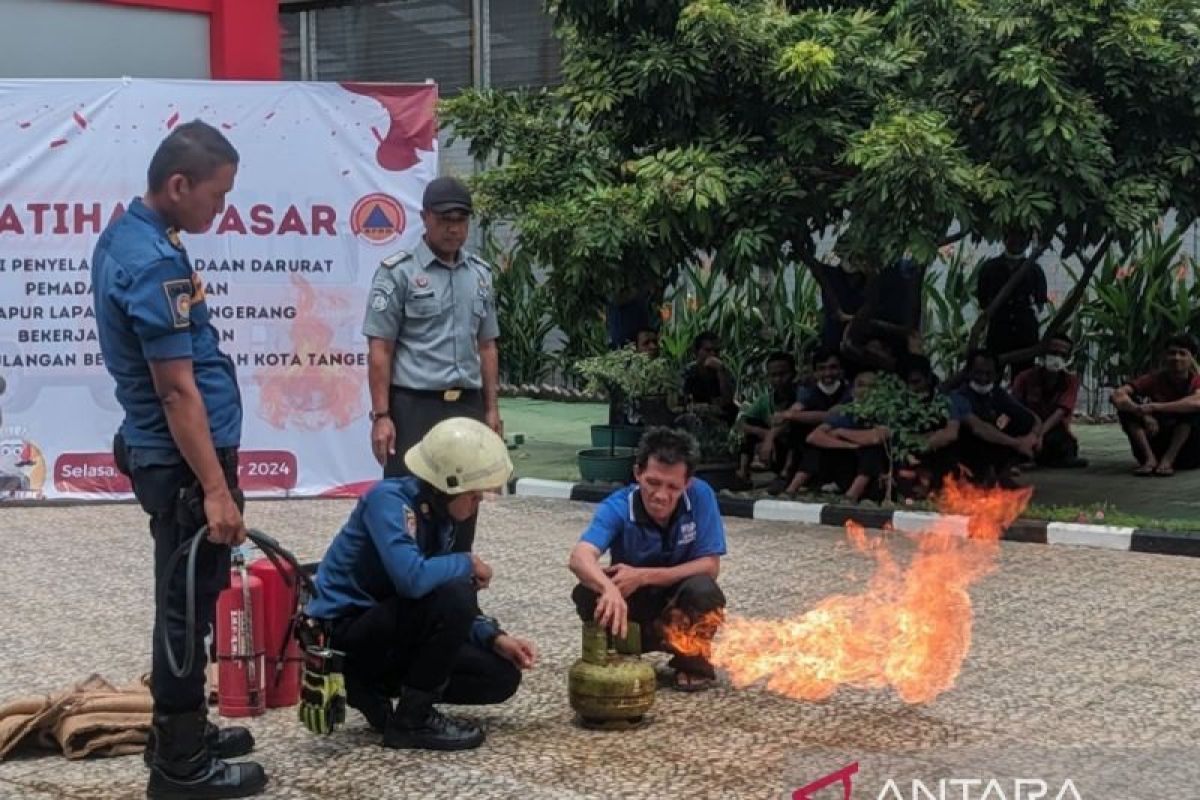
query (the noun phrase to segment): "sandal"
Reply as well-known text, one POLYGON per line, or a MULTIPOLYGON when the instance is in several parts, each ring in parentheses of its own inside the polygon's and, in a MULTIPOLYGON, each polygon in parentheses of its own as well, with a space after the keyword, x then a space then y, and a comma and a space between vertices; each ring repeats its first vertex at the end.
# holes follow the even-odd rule
POLYGON ((716 682, 715 678, 703 675, 692 673, 677 669, 670 687, 679 692, 690 693, 700 692, 712 688, 716 682))

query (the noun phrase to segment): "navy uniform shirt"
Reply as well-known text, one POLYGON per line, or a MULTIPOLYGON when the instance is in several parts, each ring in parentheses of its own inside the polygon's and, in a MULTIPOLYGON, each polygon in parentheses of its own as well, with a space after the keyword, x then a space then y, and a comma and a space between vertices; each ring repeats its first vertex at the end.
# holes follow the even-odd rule
POLYGON ((405 388, 420 390, 441 390, 453 388, 480 389, 482 380, 478 343, 498 338, 499 332, 490 267, 481 258, 460 250, 458 263, 449 265, 436 258, 422 239, 412 253, 400 253, 385 259, 374 275, 363 328, 365 336, 396 342, 392 370, 392 384, 405 388))
POLYGON ((852 398, 850 385, 844 380, 839 383, 839 388, 832 394, 827 394, 815 384, 797 386, 795 402, 800 404, 803 411, 828 411, 839 405, 850 402, 852 398))
MULTIPOLYGON (((307 605, 306 612, 314 618, 330 620, 356 615, 392 597, 416 599, 451 581, 469 578, 473 572, 471 555, 452 551, 455 523, 447 516, 439 517, 428 500, 422 497, 420 481, 413 477, 382 479, 362 496, 348 520, 335 537, 318 568, 314 596, 307 605)), ((487 643, 499 631, 494 620, 479 615, 472 630, 472 639, 479 644, 487 643)))
POLYGON ((194 272, 182 246, 171 243, 165 221, 138 198, 132 201, 127 211, 101 234, 93 254, 93 298, 98 339, 106 368, 116 382, 115 394, 126 415, 120 431, 128 447, 173 450, 177 448, 168 428, 165 413, 151 381, 150 362, 177 359, 191 359, 195 381, 205 404, 213 445, 218 448, 239 446, 243 416, 233 361, 219 350, 219 336, 211 321, 199 275, 194 272))
POLYGON ((1007 420, 1021 420, 1028 424, 1032 424, 1033 418, 1032 412, 1021 404, 1006 390, 996 385, 987 394, 980 394, 966 385, 951 395, 952 408, 955 408, 959 418, 964 420, 972 415, 1002 430, 1008 426, 1007 420))
POLYGON ((659 527, 649 516, 641 499, 640 488, 636 484, 617 490, 600 504, 588 529, 583 534, 580 540, 594 545, 600 552, 611 551, 611 564, 626 564, 636 567, 671 567, 707 556, 720 556, 726 553, 725 533, 716 498, 710 486, 702 480, 693 477, 679 502, 676 511, 665 530, 659 527))

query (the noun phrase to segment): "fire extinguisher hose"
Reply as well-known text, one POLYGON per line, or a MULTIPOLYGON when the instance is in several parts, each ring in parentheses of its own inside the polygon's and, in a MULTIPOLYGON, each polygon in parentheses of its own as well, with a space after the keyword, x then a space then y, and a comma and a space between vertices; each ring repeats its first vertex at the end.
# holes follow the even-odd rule
MULTIPOLYGON (((181 678, 190 673, 195 663, 195 636, 191 635, 196 629, 196 562, 200 543, 206 538, 208 528, 206 524, 191 538, 182 543, 171 555, 157 590, 157 617, 169 668, 174 677, 181 678), (165 618, 166 599, 171 579, 186 555, 185 614, 185 630, 189 633, 186 637, 182 662, 177 659, 170 640, 165 618)), ((305 591, 312 594, 313 584, 292 553, 267 534, 256 529, 248 529, 247 536, 271 561, 288 582, 296 579, 305 591), (291 567, 291 571, 283 569, 283 562, 291 567)))

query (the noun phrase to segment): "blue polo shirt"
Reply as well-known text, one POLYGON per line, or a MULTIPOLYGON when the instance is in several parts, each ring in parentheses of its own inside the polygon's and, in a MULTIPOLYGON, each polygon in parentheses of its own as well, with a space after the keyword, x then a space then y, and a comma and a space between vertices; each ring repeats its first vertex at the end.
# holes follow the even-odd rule
MULTIPOLYGON (((422 496, 422 484, 416 477, 382 479, 361 497, 348 520, 334 538, 319 565, 315 582, 315 593, 305 609, 314 618, 331 620, 356 615, 393 597, 417 599, 450 581, 469 578, 473 571, 471 555, 464 552, 453 552, 455 524, 449 516, 438 514, 429 498, 422 496)), ((472 631, 472 639, 481 645, 491 639, 498 630, 495 621, 479 614, 472 631)))
POLYGON ((235 447, 240 444, 242 415, 241 401, 233 361, 220 351, 218 333, 212 325, 199 276, 194 272, 185 251, 170 242, 165 221, 137 197, 122 216, 107 227, 96 244, 92 261, 94 310, 100 349, 107 369, 116 383, 115 395, 126 414, 120 431, 129 447, 176 449, 151 378, 150 362, 190 358, 197 386, 204 401, 214 447, 235 447))
POLYGON ((641 500, 640 489, 636 484, 617 490, 600 504, 590 525, 580 539, 595 546, 600 552, 611 551, 611 564, 627 564, 637 567, 671 567, 707 556, 724 555, 726 551, 725 533, 715 494, 709 485, 702 480, 693 478, 682 496, 675 513, 665 531, 650 519, 641 500))

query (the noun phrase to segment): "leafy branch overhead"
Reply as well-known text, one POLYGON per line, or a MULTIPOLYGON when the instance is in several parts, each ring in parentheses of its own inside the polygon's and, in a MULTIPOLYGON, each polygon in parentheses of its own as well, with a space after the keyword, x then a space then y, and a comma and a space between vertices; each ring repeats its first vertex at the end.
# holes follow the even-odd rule
POLYGON ((1172 0, 997 0, 981 4, 954 0, 847 0, 816 3, 803 0, 556 0, 549 4, 563 42, 563 83, 552 90, 525 92, 470 91, 443 103, 444 120, 492 167, 476 179, 480 210, 487 216, 512 220, 532 257, 547 267, 555 302, 583 304, 626 288, 663 286, 701 252, 721 271, 741 278, 757 267, 777 268, 824 236, 836 236, 839 250, 874 268, 910 251, 920 264, 932 260, 939 245, 958 233, 997 242, 1012 227, 1090 259, 1113 243, 1127 248, 1137 232, 1172 208, 1187 225, 1200 209, 1200 92, 1194 79, 1200 50, 1200 5, 1172 0))

